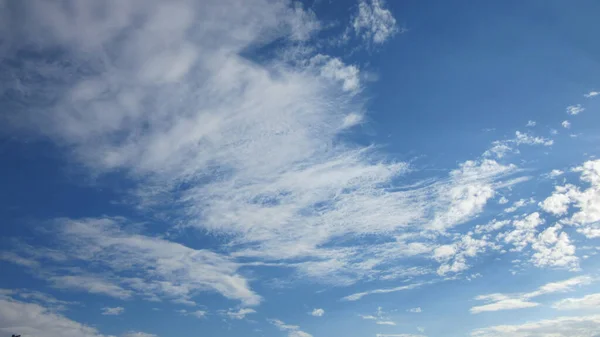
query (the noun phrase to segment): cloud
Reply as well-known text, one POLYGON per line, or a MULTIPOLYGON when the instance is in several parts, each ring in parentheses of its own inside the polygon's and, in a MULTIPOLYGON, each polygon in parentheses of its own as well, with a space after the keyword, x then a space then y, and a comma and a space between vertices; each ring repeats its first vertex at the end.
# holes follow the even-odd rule
POLYGON ((88 275, 68 275, 64 276, 53 276, 48 279, 54 287, 62 289, 79 290, 87 291, 87 292, 95 294, 101 294, 121 299, 127 299, 131 297, 132 293, 130 290, 125 289, 109 280, 102 279, 96 276, 88 275))
POLYGON ((572 184, 568 184, 561 186, 556 186, 554 191, 550 196, 540 203, 540 207, 547 212, 557 216, 563 216, 567 214, 571 206, 577 209, 570 217, 562 219, 561 222, 566 224, 575 225, 578 227, 577 231, 589 237, 595 237, 598 229, 597 224, 600 220, 600 180, 600 160, 590 160, 571 170, 580 174, 580 179, 583 183, 589 185, 585 189, 572 184))
MULTIPOLYGON (((478 306, 472 307, 469 311, 473 314, 477 314, 483 312, 518 309, 534 307, 539 305, 538 303, 530 302, 525 300, 512 298, 505 298, 499 295, 493 298, 494 302, 489 304, 478 306)), ((490 294, 486 296, 480 296, 475 299, 481 300, 492 299, 490 294)))
POLYGON ((247 314, 253 314, 257 312, 253 309, 249 308, 242 308, 236 311, 228 310, 230 311, 225 312, 226 317, 227 316, 231 319, 235 319, 240 320, 245 318, 247 314))
POLYGON ((381 325, 388 325, 395 326, 396 324, 395 322, 391 321, 377 321, 376 324, 381 325))
POLYGON ((412 308, 407 310, 408 312, 415 313, 421 313, 422 311, 421 307, 415 307, 417 308, 412 308))
POLYGON ((376 337, 428 337, 423 335, 409 334, 376 334, 376 337))
POLYGON ((541 217, 539 212, 533 212, 522 218, 512 221, 512 229, 503 233, 500 233, 497 237, 498 240, 502 240, 503 242, 513 244, 515 251, 521 251, 535 240, 536 228, 546 221, 541 217))
POLYGON ((365 296, 376 294, 389 293, 407 290, 413 289, 419 287, 425 283, 416 283, 392 288, 388 288, 378 289, 353 294, 343 297, 342 300, 347 301, 355 301, 359 300, 365 296))
MULTIPOLYGON (((114 217, 57 220, 56 241, 62 260, 43 255, 38 247, 3 257, 28 266, 52 286, 127 299, 166 300, 193 306, 195 295, 213 291, 248 308, 262 301, 240 269, 263 263, 293 269, 295 279, 346 285, 362 280, 392 280, 402 277, 431 276, 434 268, 406 266, 404 259, 432 256, 437 236, 478 217, 498 191, 522 181, 517 166, 482 157, 464 161, 448 172, 418 180, 406 176, 419 169, 408 163, 388 159, 374 146, 364 147, 346 140, 348 129, 362 121, 366 105, 356 95, 361 89, 359 66, 317 49, 298 47, 299 41, 307 41, 321 27, 312 12, 284 1, 252 0, 236 2, 209 0, 199 4, 193 1, 164 2, 151 0, 139 2, 107 2, 100 5, 78 4, 76 15, 53 2, 23 2, 17 14, 4 16, 10 48, 2 49, 1 73, 21 81, 6 121, 12 132, 51 141, 65 153, 65 158, 95 177, 110 173, 123 180, 128 203, 151 218, 166 219, 149 230, 130 220, 114 217), (219 252, 190 248, 174 241, 182 228, 192 228, 226 240, 219 252), (369 234, 386 240, 351 245, 339 244, 338 238, 356 239, 369 234), (278 49, 261 60, 251 59, 247 51, 266 46, 278 49), (60 50, 67 63, 57 63, 47 51, 60 50), (34 45, 40 57, 27 57, 34 45)), ((395 19, 382 1, 361 1, 352 23, 357 35, 376 44, 383 43, 397 31, 395 19)), ((466 270, 469 259, 492 245, 487 240, 471 237, 457 244, 457 254, 441 262, 440 275, 466 270)), ((518 132, 509 146, 547 145, 550 140, 518 132)), ((367 295, 411 289, 423 283, 379 289, 347 296, 350 301, 367 295)))
POLYGON ((276 319, 270 319, 269 322, 275 326, 280 330, 282 331, 286 331, 288 333, 288 337, 312 337, 312 335, 301 330, 299 326, 287 324, 280 320, 276 319))
POLYGON ((103 308, 102 309, 102 315, 119 315, 125 312, 125 308, 121 307, 105 307, 103 308))
POLYGON ((532 136, 526 133, 522 133, 518 131, 516 131, 515 136, 516 136, 514 141, 516 145, 523 145, 521 144, 530 145, 538 145, 549 146, 553 145, 553 140, 547 139, 542 137, 538 137, 532 136))
POLYGON ((318 54, 311 58, 309 62, 312 67, 316 67, 321 76, 327 79, 342 82, 342 91, 347 91, 354 92, 360 89, 359 70, 355 65, 346 65, 338 58, 333 58, 327 55, 318 54))
POLYGON ((322 317, 325 313, 325 311, 323 309, 319 308, 315 308, 310 314, 313 316, 318 317, 322 317))
POLYGON ((127 333, 122 337, 158 337, 158 335, 142 332, 136 331, 132 331, 127 333))
POLYGON ((62 244, 62 250, 66 255, 66 261, 44 261, 47 268, 55 264, 76 266, 80 263, 99 265, 104 274, 90 274, 58 275, 51 269, 41 272, 40 276, 48 279, 54 287, 83 290, 93 293, 124 299, 137 295, 149 299, 165 298, 180 302, 194 303, 189 298, 198 291, 210 291, 217 292, 230 299, 237 300, 248 305, 257 305, 261 298, 249 288, 247 280, 235 272, 239 266, 227 257, 205 250, 196 250, 168 240, 131 233, 121 229, 122 225, 127 225, 126 220, 121 218, 87 218, 85 219, 58 219, 53 223, 56 241, 62 244), (121 276, 120 272, 127 270, 134 276, 121 276))
POLYGON ((562 317, 525 323, 520 325, 502 325, 489 327, 475 330, 471 332, 471 336, 476 337, 518 337, 541 336, 566 337, 573 336, 574 331, 578 337, 595 337, 600 327, 600 314, 594 316, 562 317))
POLYGON ((584 296, 580 298, 566 298, 556 302, 552 306, 553 308, 559 310, 582 310, 595 309, 600 307, 600 293, 595 293, 584 296))
POLYGON ((562 127, 568 129, 571 127, 571 123, 567 120, 564 120, 561 124, 562 127))
POLYGON ((530 299, 547 294, 554 293, 559 293, 571 291, 576 287, 589 284, 594 280, 588 276, 579 276, 562 281, 549 283, 548 283, 540 287, 536 290, 528 293, 512 294, 500 294, 500 293, 477 296, 474 300, 490 302, 490 303, 484 305, 472 307, 469 311, 473 314, 477 314, 483 312, 529 308, 539 306, 539 303, 530 301, 530 299))
POLYGON ((567 113, 570 115, 576 115, 584 111, 586 109, 582 107, 581 104, 577 104, 575 105, 571 105, 566 108, 567 113))
POLYGON ((560 176, 564 174, 564 171, 556 169, 553 169, 548 175, 549 177, 554 178, 560 176))
POLYGON ((391 12, 385 8, 385 2, 382 0, 360 0, 358 6, 358 12, 353 19, 352 26, 357 36, 361 36, 365 40, 377 44, 382 44, 399 32, 396 22, 396 20, 391 12))
POLYGON ((68 301, 60 300, 49 294, 44 293, 39 291, 35 291, 27 289, 0 289, 0 297, 10 296, 14 298, 19 298, 27 302, 31 303, 35 303, 54 311, 59 311, 66 310, 68 306, 79 304, 76 302, 72 302, 68 301))
POLYGON ((28 303, 12 299, 10 297, 0 296, 0 332, 5 335, 17 333, 26 336, 65 337, 104 337, 94 328, 74 321, 39 304, 33 303, 28 303))
POLYGON ((576 270, 579 268, 579 259, 575 254, 576 248, 571 242, 567 233, 565 231, 558 233, 562 228, 561 224, 549 227, 539 234, 535 241, 532 244, 532 249, 536 251, 532 257, 532 260, 535 265, 539 267, 561 267, 576 270))
POLYGON ((526 125, 528 127, 535 127, 537 123, 535 122, 537 121, 529 120, 526 125))
POLYGON ((468 269, 467 258, 472 258, 489 248, 495 249, 497 247, 493 244, 483 239, 474 238, 470 233, 462 236, 458 241, 452 244, 440 246, 434 250, 433 258, 441 264, 437 271, 438 275, 443 276, 449 273, 458 273, 468 269))
POLYGON ((184 309, 180 309, 182 310, 178 310, 177 312, 184 316, 193 316, 199 319, 204 319, 208 313, 204 310, 188 311, 184 309))
POLYGON ((511 139, 501 140, 497 140, 492 143, 492 147, 485 151, 483 155, 485 157, 495 157, 500 159, 506 156, 506 154, 513 152, 518 153, 518 147, 524 145, 536 146, 537 145, 547 146, 551 146, 555 143, 552 139, 536 136, 518 131, 515 132, 515 137, 511 139))
POLYGON ((589 93, 583 95, 585 96, 583 97, 590 98, 600 95, 600 92, 596 91, 590 91, 589 93))
POLYGON ((532 198, 528 199, 521 199, 515 202, 514 202, 512 206, 505 209, 504 210, 505 213, 512 213, 519 209, 523 207, 534 203, 536 201, 532 198))

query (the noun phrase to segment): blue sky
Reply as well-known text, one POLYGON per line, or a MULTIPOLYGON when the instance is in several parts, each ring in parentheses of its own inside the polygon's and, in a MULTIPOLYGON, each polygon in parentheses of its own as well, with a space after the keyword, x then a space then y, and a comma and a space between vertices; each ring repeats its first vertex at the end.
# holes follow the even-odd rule
POLYGON ((600 232, 600 86, 599 3, 595 1, 494 1, 304 1, 265 0, 145 1, 0 1, 0 154, 0 223, 0 332, 5 335, 87 337, 225 336, 301 337, 546 336, 595 337, 600 330, 600 281, 598 256, 600 232))

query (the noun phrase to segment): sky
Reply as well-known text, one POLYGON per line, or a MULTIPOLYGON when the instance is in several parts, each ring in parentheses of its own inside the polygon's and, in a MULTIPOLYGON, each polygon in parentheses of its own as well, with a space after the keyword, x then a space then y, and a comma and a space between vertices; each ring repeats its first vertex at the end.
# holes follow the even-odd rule
POLYGON ((164 337, 168 336, 271 337, 530 337, 599 337, 600 327, 600 46, 598 42, 600 1, 516 1, 250 0, 39 0, 23 1, 1 0, 0 9, 0 334, 43 337, 164 337))

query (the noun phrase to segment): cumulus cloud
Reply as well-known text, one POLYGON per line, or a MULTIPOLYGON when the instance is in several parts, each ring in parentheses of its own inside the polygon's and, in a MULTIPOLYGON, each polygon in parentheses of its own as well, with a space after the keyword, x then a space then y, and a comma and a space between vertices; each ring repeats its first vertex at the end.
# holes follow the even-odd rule
POLYGON ((574 331, 578 337, 595 337, 600 327, 600 314, 593 316, 561 317, 525 323, 520 325, 502 325, 489 327, 475 330, 471 332, 471 336, 476 337, 521 337, 542 336, 565 337, 573 336, 574 331))
POLYGON ((558 267, 567 268, 575 270, 579 268, 579 259, 575 254, 576 248, 571 242, 567 233, 563 231, 561 233, 562 225, 556 225, 546 229, 538 235, 532 244, 532 248, 535 252, 532 257, 532 260, 535 265, 539 267, 558 267))
POLYGON ((549 283, 548 283, 531 292, 515 294, 503 294, 499 293, 476 296, 475 300, 488 302, 488 304, 473 307, 469 310, 472 314, 476 314, 484 312, 519 309, 535 307, 541 304, 534 302, 530 299, 543 295, 553 293, 559 293, 571 291, 576 287, 590 284, 594 280, 588 276, 579 276, 562 281, 549 283))
POLYGON ((439 246, 433 253, 433 258, 441 264, 437 271, 438 274, 442 276, 451 273, 458 273, 468 269, 467 258, 472 258, 483 252, 488 248, 498 248, 492 243, 488 242, 485 238, 480 239, 474 238, 472 235, 468 234, 462 236, 459 241, 452 244, 439 246))
POLYGON ((249 308, 242 308, 238 310, 230 310, 226 312, 225 311, 225 315, 229 317, 231 319, 235 319, 239 320, 244 319, 247 315, 256 313, 257 312, 253 309, 249 308))
POLYGON ((600 95, 600 92, 596 91, 590 91, 589 93, 583 95, 585 96, 583 97, 590 98, 600 95))
POLYGON ((568 129, 571 127, 571 123, 567 120, 564 120, 561 124, 562 127, 568 129))
POLYGON ((422 311, 421 307, 415 307, 417 308, 412 308, 407 310, 408 312, 415 313, 421 313, 422 311))
POLYGON ((581 104, 577 104, 575 105, 571 105, 566 108, 567 113, 570 115, 576 115, 584 111, 586 109, 582 107, 581 104))
POLYGON ((535 122, 537 121, 529 120, 526 125, 528 127, 535 127, 537 123, 535 122))
POLYGON ((396 20, 390 10, 386 9, 384 0, 360 0, 358 6, 358 12, 355 16, 352 23, 352 27, 357 35, 362 37, 363 39, 376 44, 382 44, 390 38, 394 36, 399 31, 397 25, 396 20))
POLYGON ((568 184, 561 186, 556 186, 554 192, 542 202, 540 203, 540 207, 547 212, 557 216, 563 216, 567 214, 572 205, 576 210, 570 217, 562 219, 561 222, 567 224, 577 226, 577 231, 589 237, 596 237, 598 232, 597 224, 600 220, 600 160, 590 160, 572 170, 580 174, 580 180, 588 187, 580 187, 572 184, 568 184))
POLYGON ((536 201, 532 198, 528 198, 530 199, 521 199, 513 203, 512 206, 505 209, 504 210, 505 213, 512 213, 519 209, 523 207, 534 203, 536 201))
POLYGON ((318 317, 322 317, 325 313, 324 309, 319 308, 315 308, 311 313, 312 316, 318 317))
POLYGON ((103 308, 102 309, 102 315, 119 315, 125 312, 125 308, 121 307, 105 307, 103 308))
POLYGON ((564 174, 564 171, 557 169, 553 169, 548 175, 549 177, 554 178, 560 176, 564 174))

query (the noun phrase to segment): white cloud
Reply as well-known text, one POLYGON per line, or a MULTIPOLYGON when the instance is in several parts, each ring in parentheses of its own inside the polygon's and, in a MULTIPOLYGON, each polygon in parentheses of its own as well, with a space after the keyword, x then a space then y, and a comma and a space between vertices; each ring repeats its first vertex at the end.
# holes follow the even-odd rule
POLYGON ((349 301, 355 301, 359 300, 365 296, 376 294, 389 293, 407 290, 413 289, 421 286, 424 283, 416 283, 414 284, 410 284, 408 285, 391 288, 376 289, 364 292, 356 293, 343 297, 342 300, 349 301))
POLYGON ((562 127, 568 129, 571 127, 571 123, 567 120, 564 120, 561 124, 562 127))
POLYGON ((394 36, 399 31, 394 16, 385 6, 384 0, 360 0, 358 6, 358 12, 353 20, 352 26, 356 34, 368 41, 377 44, 382 44, 390 38, 394 36))
POLYGON ((441 263, 437 271, 438 275, 443 276, 449 273, 458 273, 468 269, 467 258, 472 258, 483 252, 488 248, 496 248, 496 246, 483 238, 481 239, 474 238, 470 233, 462 236, 457 242, 449 245, 443 245, 435 249, 433 256, 435 260, 441 263))
MULTIPOLYGON (((271 263, 292 268, 305 280, 347 285, 362 279, 389 280, 405 276, 420 276, 432 272, 426 268, 405 267, 402 258, 432 254, 435 236, 479 216, 498 190, 512 186, 519 180, 506 178, 519 172, 516 166, 481 157, 466 161, 450 173, 404 187, 399 179, 413 168, 409 164, 386 159, 377 149, 343 141, 339 136, 361 121, 366 106, 355 95, 360 89, 359 68, 334 56, 317 54, 314 50, 279 50, 261 63, 243 58, 244 51, 281 39, 306 40, 320 27, 312 12, 290 6, 288 1, 250 0, 237 3, 209 0, 205 2, 108 2, 100 6, 104 15, 92 21, 99 8, 84 2, 77 7, 79 15, 73 20, 69 11, 54 3, 33 2, 22 5, 27 21, 6 17, 6 27, 23 27, 22 36, 10 40, 15 51, 2 49, 2 58, 14 59, 34 41, 42 48, 63 49, 68 63, 56 63, 42 58, 28 59, 21 68, 0 69, 23 81, 24 92, 40 92, 44 107, 29 106, 12 114, 13 126, 53 142, 73 161, 95 176, 110 173, 126 179, 131 202, 144 213, 153 214, 157 209, 178 228, 191 227, 228 240, 219 254, 203 249, 193 249, 161 237, 144 235, 141 226, 112 218, 64 220, 57 232, 64 260, 31 255, 40 250, 4 257, 36 269, 39 276, 59 288, 81 290, 125 299, 135 297, 194 305, 193 297, 202 292, 216 292, 245 306, 257 305, 261 299, 238 269, 245 265, 271 263), (395 242, 336 247, 334 239, 359 237, 366 234, 385 236, 395 242), (425 228, 427 232, 408 239, 402 236, 425 228), (41 77, 45 81, 25 81, 41 77)), ((397 30, 395 19, 380 1, 361 2, 352 23, 360 36, 381 44, 397 30)), ((480 250, 463 247, 459 255, 444 262, 443 273, 467 269, 466 259, 480 250)), ((414 285, 358 293, 347 298, 411 289, 414 285)), ((531 136, 521 136, 510 144, 548 142, 531 136)))
POLYGON ((495 326, 479 329, 472 331, 471 336, 476 337, 531 337, 535 336, 570 337, 574 336, 581 337, 596 337, 600 327, 600 315, 594 316, 562 317, 525 323, 520 325, 503 325, 495 326))
POLYGON ((529 120, 526 125, 528 127, 535 127, 537 123, 535 122, 537 121, 529 120))
POLYGON ((299 326, 287 324, 280 320, 276 319, 270 319, 269 322, 277 327, 278 329, 282 331, 286 331, 288 333, 288 337, 312 337, 312 335, 301 330, 299 326))
MULTIPOLYGON (((496 299, 496 301, 492 303, 484 305, 472 307, 469 311, 474 314, 490 311, 509 310, 534 307, 539 305, 538 303, 530 302, 525 300, 514 298, 503 298, 501 299, 496 299)), ((485 297, 479 297, 475 299, 483 300, 485 297)))
POLYGON ((577 105, 572 105, 567 107, 566 110, 569 115, 576 115, 584 111, 586 109, 582 107, 581 104, 575 104, 577 105))
POLYGON ((559 310, 580 310, 597 309, 600 305, 600 293, 595 293, 584 296, 580 298, 566 298, 561 300, 554 303, 552 307, 559 310))
POLYGON ((103 308, 102 309, 102 315, 119 315, 125 312, 125 308, 121 307, 105 307, 103 308))
POLYGON ((423 335, 409 334, 376 334, 376 337, 428 337, 423 335))
POLYGON ((515 136, 515 144, 520 145, 524 144, 527 145, 538 145, 549 146, 553 145, 553 140, 547 139, 542 137, 538 137, 532 136, 528 134, 519 132, 520 131, 516 131, 515 136))
POLYGON ((589 185, 585 189, 571 184, 567 184, 563 186, 557 186, 551 196, 550 196, 540 203, 540 207, 547 212, 558 216, 562 216, 567 214, 571 205, 578 209, 568 218, 560 220, 563 223, 577 226, 579 232, 589 237, 595 237, 598 229, 597 224, 600 220, 600 160, 590 160, 572 170, 581 174, 580 179, 583 183, 589 185))
POLYGON ((532 248, 535 252, 532 257, 532 260, 535 265, 539 267, 550 267, 567 268, 575 270, 579 268, 579 260, 575 253, 576 248, 571 242, 566 232, 562 232, 558 233, 562 228, 561 224, 546 228, 542 233, 540 233, 532 244, 532 248))
POLYGON ((554 178, 560 176, 564 174, 564 171, 557 169, 553 169, 548 175, 549 177, 554 178))
POLYGON ((421 313, 422 311, 421 307, 415 307, 417 308, 412 308, 407 310, 408 312, 415 313, 421 313))
POLYGON ((123 335, 123 337, 158 337, 158 335, 142 332, 136 331, 132 331, 123 335))
POLYGON ((95 328, 76 322, 45 307, 38 304, 19 301, 12 299, 8 297, 0 296, 0 332, 5 335, 9 335, 15 333, 25 336, 66 337, 104 337, 95 328))
POLYGON ((231 319, 235 319, 240 320, 245 318, 247 314, 253 314, 257 312, 253 309, 249 308, 242 308, 236 311, 232 310, 225 312, 225 316, 226 315, 231 319))
POLYGON ((485 157, 490 157, 503 158, 508 153, 519 153, 518 147, 524 145, 536 146, 537 145, 547 146, 551 146, 555 143, 552 139, 548 139, 543 137, 535 136, 528 133, 525 133, 518 131, 515 132, 515 137, 511 139, 501 140, 497 140, 492 143, 492 147, 485 151, 483 155, 485 157))
POLYGON ((87 291, 87 292, 95 294, 101 294, 121 299, 127 299, 131 297, 132 292, 114 283, 110 280, 105 280, 97 276, 87 275, 65 275, 63 276, 53 276, 48 279, 54 287, 62 289, 79 290, 87 291))
POLYGON ((388 325, 395 326, 396 324, 395 322, 391 321, 377 321, 376 324, 381 325, 388 325))
POLYGON ((534 203, 536 201, 532 198, 528 198, 530 199, 521 199, 513 203, 512 206, 505 209, 504 210, 505 213, 512 213, 519 209, 523 207, 534 203))
POLYGON ((189 298, 198 291, 212 291, 217 292, 228 298, 240 301, 248 305, 257 305, 261 298, 249 288, 247 280, 235 272, 239 266, 229 258, 206 250, 195 250, 177 243, 158 238, 135 234, 121 230, 120 226, 126 221, 121 218, 103 218, 95 219, 89 218, 80 220, 60 219, 55 221, 56 241, 63 244, 63 252, 67 254, 67 259, 60 264, 67 265, 78 261, 93 262, 103 267, 104 274, 48 275, 48 270, 39 276, 46 278, 56 287, 67 289, 77 289, 124 299, 137 295, 153 300, 164 298, 183 303, 194 304, 189 298), (124 277, 117 274, 123 270, 134 271, 138 277, 124 277), (114 272, 107 275, 106 270, 114 272))
POLYGON ((583 97, 590 98, 600 95, 600 92, 596 91, 590 91, 589 93, 583 95, 585 96, 583 97))
POLYGON ((310 66, 317 68, 321 76, 327 79, 342 82, 342 90, 347 91, 354 92, 360 89, 359 70, 355 65, 346 65, 339 59, 326 55, 318 54, 310 59, 310 66))
POLYGON ((502 205, 507 203, 510 201, 504 196, 502 196, 498 201, 498 203, 502 205))
POLYGON ((312 316, 318 317, 322 317, 325 313, 324 309, 319 308, 315 308, 311 313, 312 316))
POLYGON ((512 223, 513 229, 498 235, 497 239, 501 240, 507 243, 514 244, 514 251, 521 251, 535 240, 536 228, 545 222, 537 211, 530 214, 520 219, 514 220, 512 223))
POLYGON ((587 285, 591 283, 593 279, 588 276, 580 276, 557 282, 548 283, 540 287, 536 290, 528 293, 512 294, 503 294, 499 293, 477 296, 474 300, 489 302, 488 304, 472 307, 469 311, 473 314, 477 314, 483 312, 491 312, 495 311, 528 308, 539 306, 539 303, 530 301, 532 298, 551 293, 567 292, 573 290, 574 287, 578 286, 587 285))
MULTIPOLYGON (((199 319, 204 319, 208 313, 208 312, 204 310, 200 310, 190 311, 183 309, 179 309, 181 310, 177 310, 177 312, 184 316, 191 316, 195 317, 199 319)), ((220 313, 224 313, 226 314, 228 313, 223 311, 223 312, 220 313)))

